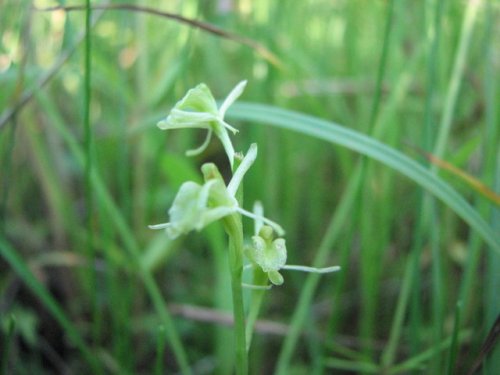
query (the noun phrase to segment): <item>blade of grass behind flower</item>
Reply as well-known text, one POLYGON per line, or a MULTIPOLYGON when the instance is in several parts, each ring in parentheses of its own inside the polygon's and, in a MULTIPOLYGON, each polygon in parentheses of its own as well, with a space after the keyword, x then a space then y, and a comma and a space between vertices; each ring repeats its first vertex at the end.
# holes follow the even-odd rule
POLYGON ((25 261, 19 256, 17 251, 2 237, 0 237, 0 254, 7 262, 31 291, 35 294, 63 328, 70 339, 80 352, 87 363, 94 373, 100 372, 100 366, 95 355, 91 351, 81 336, 77 328, 71 321, 59 304, 52 296, 48 290, 40 283, 29 268, 25 261))
POLYGON ((462 301, 458 301, 456 305, 452 335, 451 340, 450 347, 447 360, 447 375, 452 375, 455 373, 456 365, 456 359, 459 346, 458 337, 460 325, 462 305, 462 301))
MULTIPOLYGON (((330 122, 294 112, 260 104, 238 103, 233 106, 228 115, 237 119, 272 125, 316 137, 351 149, 381 162, 408 177, 437 196, 474 228, 491 247, 495 255, 500 252, 500 243, 495 234, 474 209, 457 193, 448 185, 435 175, 401 153, 365 135, 330 122)), ((302 328, 306 314, 311 303, 313 294, 319 280, 318 275, 310 275, 302 291, 293 317, 289 334, 282 349, 282 353, 278 362, 277 374, 285 374, 295 346, 302 328)), ((314 266, 323 267, 330 245, 334 242, 341 223, 347 216, 347 212, 351 210, 354 193, 354 185, 350 185, 349 193, 340 205, 331 222, 330 227, 316 256, 314 266)), ((353 175, 351 182, 355 180, 353 175)))
POLYGON ((16 329, 16 320, 14 316, 11 316, 8 320, 7 332, 4 337, 3 344, 3 353, 1 353, 1 359, 2 359, 0 367, 0 375, 9 375, 10 354, 13 346, 16 329))
POLYGON ((470 186, 474 190, 478 193, 486 198, 498 206, 500 206, 500 194, 496 193, 486 185, 476 178, 450 163, 430 153, 424 151, 416 147, 411 147, 420 154, 424 156, 429 162, 436 166, 449 172, 470 186))
MULTIPOLYGON (((388 248, 388 230, 390 226, 383 224, 388 222, 388 217, 389 206, 382 200, 373 199, 374 192, 373 187, 369 182, 377 171, 370 161, 370 159, 362 158, 361 167, 361 179, 362 188, 360 192, 360 203, 357 207, 361 223, 360 234, 360 265, 361 311, 359 332, 362 339, 369 339, 375 337, 376 333, 377 310, 380 293, 380 275, 382 271, 382 261, 384 257, 383 251, 388 248), (373 226, 373 215, 380 226, 373 226), (371 215, 362 214, 369 211, 371 215)), ((393 27, 394 1, 390 0, 386 5, 384 33, 382 42, 380 58, 378 65, 375 90, 368 123, 367 135, 373 136, 381 105, 382 85, 386 75, 387 60, 391 41, 391 31, 393 27)), ((378 172, 380 185, 383 186, 387 180, 385 172, 381 177, 378 172)), ((390 194, 390 186, 386 186, 381 190, 390 194)), ((372 356, 370 349, 365 347, 365 354, 372 356)), ((400 127, 393 129, 393 136, 401 128, 400 127)))
MULTIPOLYGON (((125 248, 131 257, 138 272, 161 320, 165 327, 167 335, 179 365, 184 373, 189 374, 191 373, 188 363, 185 349, 176 331, 173 321, 161 292, 152 275, 146 268, 142 266, 140 248, 128 225, 123 216, 114 202, 102 179, 94 168, 91 174, 91 182, 98 205, 107 216, 108 219, 115 228, 122 240, 125 248)), ((38 100, 44 108, 46 113, 49 117, 55 129, 65 141, 74 157, 80 168, 84 168, 84 153, 81 147, 77 141, 64 125, 64 122, 58 116, 54 108, 52 103, 42 96, 37 96, 38 100)))
POLYGON ((285 109, 279 109, 269 105, 246 103, 235 103, 227 115, 236 119, 250 121, 260 124, 266 124, 312 136, 350 149, 378 161, 402 174, 433 194, 443 202, 482 236, 483 240, 490 246, 492 251, 497 252, 500 256, 500 240, 494 231, 484 220, 473 207, 449 185, 413 160, 395 149, 387 146, 380 142, 359 132, 343 127, 335 123, 285 109))

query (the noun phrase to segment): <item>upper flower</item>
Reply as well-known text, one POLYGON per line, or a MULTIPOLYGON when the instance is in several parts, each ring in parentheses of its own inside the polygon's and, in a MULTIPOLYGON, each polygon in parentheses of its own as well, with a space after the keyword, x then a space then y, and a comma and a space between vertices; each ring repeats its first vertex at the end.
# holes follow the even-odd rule
POLYGON ((173 108, 168 117, 157 124, 160 129, 201 128, 208 130, 207 137, 201 146, 196 149, 187 151, 188 156, 196 155, 204 151, 208 145, 213 131, 221 141, 232 166, 233 166, 235 152, 227 131, 228 129, 234 134, 239 131, 228 124, 224 120, 225 113, 229 107, 242 93, 246 85, 247 81, 242 81, 229 93, 219 109, 209 88, 203 83, 188 91, 186 95, 173 108))

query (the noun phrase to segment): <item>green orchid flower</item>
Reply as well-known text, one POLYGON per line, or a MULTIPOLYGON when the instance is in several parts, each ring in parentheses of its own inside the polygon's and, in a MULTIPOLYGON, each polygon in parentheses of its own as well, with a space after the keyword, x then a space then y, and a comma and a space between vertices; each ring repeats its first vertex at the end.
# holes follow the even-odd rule
MULTIPOLYGON (((256 218, 254 230, 255 235, 252 238, 252 244, 245 247, 245 255, 251 262, 244 268, 259 267, 267 274, 268 278, 272 285, 259 285, 245 284, 243 286, 253 289, 269 289, 274 285, 278 286, 283 284, 284 279, 279 270, 288 270, 322 274, 334 272, 341 270, 339 266, 335 266, 320 268, 298 265, 287 265, 287 250, 284 238, 276 238, 272 227, 267 225, 259 218, 263 217, 263 208, 260 202, 254 203, 254 214, 256 218)), ((280 232, 277 236, 283 236, 280 232)))
POLYGON ((287 253, 284 239, 280 238, 274 239, 273 230, 270 226, 263 225, 258 234, 252 237, 252 246, 247 246, 245 253, 249 260, 253 263, 261 267, 262 270, 267 273, 269 280, 275 285, 281 285, 284 281, 283 277, 278 271, 286 265, 287 253))
POLYGON ((150 229, 165 229, 169 237, 174 239, 193 230, 199 231, 209 224, 233 213, 237 204, 232 202, 228 206, 209 207, 209 198, 216 187, 216 180, 211 180, 202 185, 189 181, 182 184, 169 211, 170 222, 156 225, 151 225, 150 229))
POLYGON ((257 153, 257 144, 252 144, 234 174, 229 184, 226 186, 215 164, 207 163, 201 166, 205 181, 203 185, 190 181, 183 183, 180 188, 169 211, 170 222, 148 226, 152 229, 165 229, 169 237, 173 239, 194 230, 199 231, 211 223, 233 214, 241 214, 264 223, 277 232, 283 235, 284 231, 277 223, 241 208, 235 196, 245 174, 256 159, 257 153))
POLYGON ((168 116, 157 124, 159 128, 164 130, 186 128, 200 128, 208 130, 206 138, 202 145, 196 149, 187 151, 186 154, 190 156, 198 155, 206 149, 211 139, 213 132, 221 141, 229 160, 232 168, 233 166, 235 153, 234 148, 228 134, 228 129, 234 134, 239 131, 225 122, 224 117, 227 110, 242 93, 246 85, 247 81, 242 81, 229 93, 219 109, 209 88, 203 83, 188 91, 186 95, 176 104, 168 116))

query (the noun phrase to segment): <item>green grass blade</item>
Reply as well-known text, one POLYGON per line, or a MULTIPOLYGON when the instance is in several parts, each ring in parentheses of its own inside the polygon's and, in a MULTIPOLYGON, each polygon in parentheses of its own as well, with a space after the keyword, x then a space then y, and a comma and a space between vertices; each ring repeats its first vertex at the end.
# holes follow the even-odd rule
POLYGON ((16 327, 16 320, 14 316, 12 316, 9 318, 6 336, 3 343, 3 352, 1 356, 2 360, 0 371, 0 375, 8 375, 9 373, 10 354, 13 344, 16 327))
POLYGON ((402 333, 402 329, 408 303, 411 295, 415 270, 415 264, 418 260, 420 254, 414 251, 413 250, 407 260, 399 295, 391 327, 388 341, 381 356, 381 363, 383 368, 388 368, 392 366, 396 355, 397 346, 402 333))
POLYGON ((6 260, 7 262, 29 288, 41 301, 63 328, 70 339, 77 348, 94 373, 98 372, 100 368, 95 356, 88 347, 75 326, 58 303, 41 283, 37 279, 33 274, 25 262, 4 238, 0 237, 0 256, 6 260))
POLYGON ((6 234, 7 212, 7 204, 10 192, 10 186, 9 181, 11 181, 13 174, 13 152, 16 142, 15 134, 17 127, 17 120, 14 118, 10 127, 4 132, 3 136, 6 139, 0 139, 0 150, 1 148, 0 158, 2 158, 2 173, 3 177, 0 183, 0 234, 6 234))
MULTIPOLYGON (((377 307, 380 291, 380 275, 382 271, 381 261, 384 256, 381 250, 385 248, 386 239, 383 231, 373 226, 371 216, 362 214, 365 212, 379 213, 378 221, 384 222, 384 214, 388 205, 381 202, 381 207, 377 207, 373 199, 373 191, 367 181, 370 181, 372 175, 376 172, 369 160, 363 158, 360 166, 362 187, 360 191, 360 203, 357 208, 361 220, 360 231, 360 246, 361 250, 360 263, 361 306, 359 331, 361 338, 370 338, 375 336, 377 324, 377 307)), ((380 60, 378 67, 375 89, 368 127, 366 133, 373 137, 375 133, 375 127, 380 109, 383 89, 383 81, 386 75, 386 70, 391 38, 391 30, 393 26, 394 0, 387 3, 384 36, 380 60)), ((372 350, 365 348, 365 354, 373 356, 372 350)), ((389 227, 384 224, 380 227, 389 227)))
POLYGON ((380 108, 380 101, 383 89, 383 82, 386 70, 390 41, 391 31, 393 26, 394 4, 394 0, 389 0, 387 7, 387 16, 385 26, 384 36, 381 55, 378 69, 374 96, 370 116, 368 134, 372 134, 377 118, 380 108))
POLYGON ((324 360, 324 365, 329 368, 340 370, 345 370, 350 372, 370 374, 379 374, 380 370, 377 365, 369 362, 355 361, 349 361, 341 359, 333 358, 329 358, 324 360))
MULTIPOLYGON (((425 363, 433 358, 433 357, 440 356, 442 352, 450 347, 452 340, 450 336, 439 343, 401 363, 394 365, 391 369, 386 372, 389 374, 405 374, 412 370, 418 370, 424 367, 425 369, 425 363)), ((458 334, 458 341, 469 339, 471 335, 471 331, 463 331, 458 334)))
POLYGON ((456 359, 459 346, 458 340, 458 336, 460 327, 461 312, 462 306, 462 302, 458 301, 456 305, 453 330, 451 342, 447 362, 447 375, 453 375, 455 368, 456 359))
POLYGON ((165 373, 164 370, 164 362, 165 338, 165 330, 164 326, 160 325, 158 329, 157 335, 158 335, 157 339, 156 358, 155 375, 160 375, 165 373))
MULTIPOLYGON (((287 374, 289 362, 291 361, 292 356, 303 326, 311 306, 314 293, 318 285, 321 276, 317 274, 310 274, 307 279, 301 291, 290 325, 289 331, 278 359, 276 374, 287 374)), ((329 251, 337 240, 345 223, 348 218, 356 199, 361 176, 361 169, 357 168, 352 177, 337 208, 334 212, 330 220, 328 227, 319 247, 318 251, 314 259, 313 266, 320 267, 324 265, 328 255, 329 251)))
MULTIPOLYGON (((456 191, 434 174, 400 152, 374 139, 355 131, 345 128, 333 123, 306 115, 265 105, 245 103, 236 103, 227 115, 237 119, 272 125, 305 134, 349 148, 384 164, 408 177, 443 201, 479 233, 484 240, 491 246, 494 251, 500 252, 500 243, 495 233, 481 217, 456 191)), ((319 280, 317 275, 310 275, 301 294, 296 310, 292 319, 291 327, 278 362, 277 373, 285 373, 302 328, 311 300, 319 280)), ((324 250, 329 248, 335 239, 336 235, 330 233, 330 228, 326 233, 331 240, 324 239, 321 245, 315 260, 315 266, 322 266, 323 260, 328 253, 324 250), (326 242, 330 246, 323 246, 326 242)), ((329 226, 337 229, 338 224, 329 226)), ((332 219, 332 223, 338 220, 332 219)), ((346 203, 348 207, 353 206, 346 203)))
MULTIPOLYGON (((438 136, 433 153, 436 157, 440 158, 443 156, 450 132, 458 96, 463 74, 465 70, 465 64, 468 50, 473 32, 473 28, 478 12, 481 7, 481 0, 469 1, 465 14, 462 26, 461 34, 458 48, 454 63, 452 74, 450 80, 442 119, 440 124, 438 136)), ((433 166, 433 171, 437 170, 437 166, 433 166)))
POLYGON ((490 246, 492 250, 500 254, 500 238, 470 204, 448 184, 425 168, 399 151, 363 134, 331 122, 295 112, 266 105, 246 103, 236 103, 227 114, 230 118, 267 124, 308 135, 343 146, 380 162, 406 176, 438 198, 454 211, 461 218, 480 234, 484 241, 490 246))
MULTIPOLYGON (((112 198, 110 193, 105 185, 103 180, 95 168, 91 172, 91 183, 96 199, 103 213, 107 214, 107 218, 110 224, 114 226, 122 240, 125 248, 128 252, 142 280, 152 302, 166 330, 166 333, 180 367, 183 373, 187 374, 191 373, 190 368, 188 364, 186 352, 178 335, 172 318, 158 286, 151 272, 143 266, 140 248, 128 224, 112 198)), ((79 166, 83 169, 85 164, 84 153, 81 147, 65 126, 55 116, 53 125, 67 143, 71 152, 79 166)), ((42 96, 37 97, 47 111, 53 109, 50 103, 42 96)), ((50 115, 56 116, 54 112, 50 115)))

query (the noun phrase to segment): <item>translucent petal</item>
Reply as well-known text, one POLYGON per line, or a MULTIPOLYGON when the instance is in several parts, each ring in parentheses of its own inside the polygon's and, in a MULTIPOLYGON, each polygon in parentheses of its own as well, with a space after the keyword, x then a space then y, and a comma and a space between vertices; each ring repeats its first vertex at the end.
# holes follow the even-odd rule
POLYGON ((203 113, 198 112, 182 111, 177 109, 173 109, 168 117, 157 124, 158 127, 163 130, 175 129, 188 128, 197 128, 210 129, 213 127, 211 122, 217 121, 217 117, 212 114, 203 112, 203 113))
POLYGON ((203 229, 206 226, 225 217, 234 213, 235 211, 234 207, 226 206, 217 207, 208 209, 209 210, 204 211, 200 221, 200 225, 198 225, 196 229, 199 230, 203 229))
POLYGON ((285 244, 285 240, 281 238, 277 238, 279 239, 274 240, 271 246, 272 246, 273 252, 273 261, 280 270, 286 263, 287 255, 286 245, 285 244))
POLYGON ((211 187, 215 185, 217 181, 213 180, 209 180, 211 181, 208 181, 202 186, 197 199, 197 205, 199 210, 203 210, 206 209, 208 205, 208 201, 211 187))
POLYGON ((224 118, 225 114, 227 110, 236 100, 242 93, 248 81, 244 80, 237 84, 229 94, 224 101, 221 106, 219 110, 219 114, 221 118, 224 118))
POLYGON ((149 225, 147 226, 151 229, 156 230, 161 229, 165 229, 167 228, 172 224, 168 223, 160 223, 162 224, 149 225))
POLYGON ((237 190, 242 181, 244 176, 248 170, 254 162, 257 156, 257 144, 253 143, 250 147, 247 153, 238 167, 234 173, 232 178, 229 184, 227 189, 230 195, 235 196, 237 190))
POLYGON ((182 99, 175 105, 174 109, 189 110, 199 112, 205 112, 210 113, 214 115, 218 114, 217 106, 214 98, 210 90, 206 84, 201 83, 187 92, 183 99, 182 99))
POLYGON ((274 231, 280 236, 286 235, 285 234, 285 232, 283 228, 278 224, 262 216, 258 216, 251 212, 245 210, 239 207, 237 209, 239 213, 240 213, 245 216, 252 218, 254 220, 260 220, 265 224, 273 228, 274 231))
POLYGON ((195 228, 199 219, 200 213, 200 195, 202 191, 202 186, 193 182, 189 181, 182 184, 169 211, 170 221, 171 225, 167 228, 167 232, 171 238, 175 238, 181 234, 189 232, 195 228))
POLYGON ((336 272, 341 270, 341 266, 333 266, 321 268, 313 267, 298 265, 286 265, 282 267, 282 269, 287 270, 297 271, 322 274, 336 272))
POLYGON ((261 266, 262 263, 264 263, 264 253, 266 244, 262 238, 258 236, 253 236, 252 239, 252 246, 248 246, 246 250, 246 255, 249 259, 249 260, 258 265, 261 266))
POLYGON ((256 217, 255 221, 254 230, 254 235, 258 235, 264 224, 262 218, 264 214, 264 211, 262 203, 260 201, 256 201, 254 204, 253 208, 253 212, 256 217))

